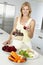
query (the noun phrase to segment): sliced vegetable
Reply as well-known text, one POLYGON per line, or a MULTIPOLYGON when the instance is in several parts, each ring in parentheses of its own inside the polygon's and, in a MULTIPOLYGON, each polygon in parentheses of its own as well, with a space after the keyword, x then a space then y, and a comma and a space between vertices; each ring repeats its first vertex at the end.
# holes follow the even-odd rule
POLYGON ((28 53, 26 51, 22 50, 18 52, 20 53, 19 54, 25 57, 29 57, 28 53))

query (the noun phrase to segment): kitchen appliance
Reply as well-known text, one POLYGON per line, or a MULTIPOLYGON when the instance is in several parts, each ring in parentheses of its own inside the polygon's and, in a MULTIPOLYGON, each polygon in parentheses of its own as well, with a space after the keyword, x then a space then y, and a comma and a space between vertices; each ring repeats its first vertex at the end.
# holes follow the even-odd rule
POLYGON ((7 2, 2 3, 4 4, 0 4, 0 28, 1 28, 7 32, 10 33, 12 29, 14 20, 15 10, 15 6, 7 3, 7 2))

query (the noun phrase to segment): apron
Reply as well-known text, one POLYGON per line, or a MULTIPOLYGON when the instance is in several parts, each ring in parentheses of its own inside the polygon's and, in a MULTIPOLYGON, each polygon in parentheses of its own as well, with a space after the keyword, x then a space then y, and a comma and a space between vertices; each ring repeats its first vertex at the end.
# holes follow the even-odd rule
MULTIPOLYGON (((22 41, 16 40, 15 40, 13 36, 12 41, 12 45, 14 45, 17 49, 26 48, 32 48, 31 41, 30 37, 28 35, 28 31, 24 29, 22 24, 20 24, 20 18, 19 16, 17 24, 16 29, 19 30, 24 34, 23 39, 22 41)), ((30 23, 32 19, 31 17, 26 23, 25 26, 29 26, 30 23)))

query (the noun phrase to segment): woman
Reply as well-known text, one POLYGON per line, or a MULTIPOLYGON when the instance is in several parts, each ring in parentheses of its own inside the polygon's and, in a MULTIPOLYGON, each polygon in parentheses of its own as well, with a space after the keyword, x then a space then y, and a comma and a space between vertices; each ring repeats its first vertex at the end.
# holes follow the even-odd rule
POLYGON ((31 40, 33 36, 35 25, 35 20, 31 18, 31 11, 32 13, 31 9, 30 4, 29 2, 24 2, 21 7, 20 12, 21 12, 21 16, 17 17, 14 23, 13 29, 8 40, 9 41, 4 42, 6 43, 10 43, 11 38, 12 40, 12 35, 14 31, 15 33, 16 29, 22 32, 24 36, 23 37, 23 41, 22 39, 23 43, 25 43, 28 47, 32 48, 31 44, 31 40))

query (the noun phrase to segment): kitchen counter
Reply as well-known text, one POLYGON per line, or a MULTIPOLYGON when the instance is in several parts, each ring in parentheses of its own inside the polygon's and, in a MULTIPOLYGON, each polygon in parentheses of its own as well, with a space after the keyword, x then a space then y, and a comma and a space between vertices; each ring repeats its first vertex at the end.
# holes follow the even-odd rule
POLYGON ((2 34, 0 34, 0 65, 39 65, 43 64, 43 56, 39 54, 39 57, 35 59, 30 59, 28 60, 24 63, 16 63, 12 62, 9 60, 8 59, 9 53, 7 52, 2 51, 2 48, 3 44, 2 43, 8 39, 9 35, 9 34, 4 31, 1 29, 0 28, 0 33, 4 33, 2 34))

